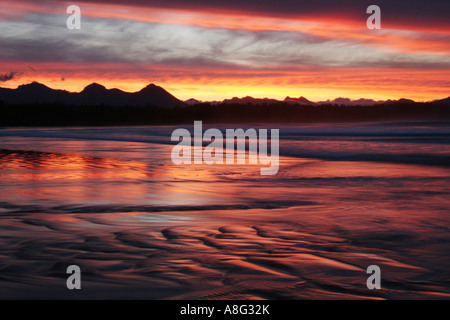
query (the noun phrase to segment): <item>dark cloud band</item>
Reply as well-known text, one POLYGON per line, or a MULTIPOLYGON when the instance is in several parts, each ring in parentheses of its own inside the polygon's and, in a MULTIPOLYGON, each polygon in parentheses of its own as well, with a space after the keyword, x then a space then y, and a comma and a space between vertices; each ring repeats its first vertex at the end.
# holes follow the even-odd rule
POLYGON ((427 1, 421 0, 345 0, 341 1, 331 0, 247 0, 136 0, 132 1, 124 0, 78 0, 78 2, 131 5, 175 9, 193 10, 205 12, 209 11, 239 13, 251 15, 282 16, 302 18, 313 17, 333 17, 338 20, 349 19, 353 20, 357 19, 363 21, 367 19, 366 8, 371 5, 376 4, 382 9, 383 22, 387 25, 400 25, 418 27, 430 26, 441 27, 450 25, 450 0, 431 0, 427 1))

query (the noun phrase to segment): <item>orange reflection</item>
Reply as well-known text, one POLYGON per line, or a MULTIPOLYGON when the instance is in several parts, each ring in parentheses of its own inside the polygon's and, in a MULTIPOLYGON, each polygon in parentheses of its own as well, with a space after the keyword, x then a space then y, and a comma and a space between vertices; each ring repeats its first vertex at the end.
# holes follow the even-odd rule
POLYGON ((136 179, 156 176, 149 169, 148 165, 134 161, 122 161, 112 158, 92 157, 79 154, 59 153, 50 153, 34 151, 12 150, 0 150, 0 165, 3 170, 31 170, 31 172, 21 173, 8 172, 9 179, 16 180, 26 179, 41 180, 68 179, 104 179, 120 177, 126 179, 136 179))

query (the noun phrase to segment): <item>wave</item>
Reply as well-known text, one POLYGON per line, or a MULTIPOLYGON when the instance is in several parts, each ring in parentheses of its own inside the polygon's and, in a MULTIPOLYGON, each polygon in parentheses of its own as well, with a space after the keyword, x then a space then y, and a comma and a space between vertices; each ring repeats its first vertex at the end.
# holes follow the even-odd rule
POLYGON ((353 152, 325 151, 297 150, 287 148, 280 151, 280 155, 288 157, 301 158, 309 158, 330 161, 353 161, 376 162, 407 164, 422 165, 443 167, 450 168, 450 155, 434 154, 422 154, 400 153, 396 154, 388 153, 361 153, 353 152))
MULTIPOLYGON (((327 126, 321 125, 300 126, 276 125, 271 127, 280 129, 280 156, 298 158, 309 158, 333 161, 356 161, 379 162, 426 165, 446 167, 450 166, 450 152, 444 152, 450 141, 450 122, 437 123, 415 122, 413 123, 379 123, 354 126, 349 124, 327 126), (366 147, 362 149, 349 150, 346 145, 357 141, 366 147)), ((7 129, 0 130, 0 136, 62 139, 112 141, 146 143, 169 145, 175 145, 170 139, 173 130, 181 126, 168 126, 134 127, 95 127, 37 128, 29 129, 25 128, 7 129)), ((226 125, 220 125, 216 127, 225 130, 226 125)), ((185 127, 192 132, 192 125, 185 127)), ((244 130, 251 126, 241 126, 244 130)), ((254 125, 254 128, 263 127, 254 125)), ((210 126, 204 126, 205 130, 210 126)))
POLYGON ((256 201, 245 204, 213 205, 190 205, 168 206, 133 205, 71 205, 51 206, 47 207, 36 205, 17 205, 6 202, 0 202, 0 207, 8 211, 7 215, 33 212, 34 213, 119 213, 144 212, 148 213, 171 212, 196 211, 237 210, 262 209, 277 209, 301 206, 306 206, 317 205, 318 203, 311 201, 289 200, 277 200, 275 201, 256 201))

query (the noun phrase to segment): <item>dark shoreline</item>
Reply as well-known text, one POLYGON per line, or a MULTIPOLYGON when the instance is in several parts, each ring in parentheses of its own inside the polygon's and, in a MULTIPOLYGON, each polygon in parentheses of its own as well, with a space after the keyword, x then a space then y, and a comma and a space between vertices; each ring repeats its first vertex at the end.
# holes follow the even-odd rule
POLYGON ((327 105, 311 106, 295 105, 281 102, 272 104, 259 105, 243 104, 223 104, 213 105, 205 103, 185 107, 165 108, 150 106, 141 107, 135 106, 118 106, 96 105, 70 106, 57 103, 35 104, 0 104, 0 126, 5 127, 22 126, 26 127, 47 126, 116 126, 139 125, 166 125, 189 124, 196 120, 201 120, 206 124, 232 123, 287 124, 316 123, 403 121, 450 121, 450 104, 439 102, 418 103, 414 102, 394 102, 371 106, 357 106, 327 105))

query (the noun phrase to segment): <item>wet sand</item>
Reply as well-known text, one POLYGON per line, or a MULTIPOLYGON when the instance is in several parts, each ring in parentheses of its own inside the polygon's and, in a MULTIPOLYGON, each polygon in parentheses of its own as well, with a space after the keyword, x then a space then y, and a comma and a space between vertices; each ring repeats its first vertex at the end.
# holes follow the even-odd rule
POLYGON ((420 217, 411 216, 405 221, 395 221, 389 212, 355 218, 340 214, 320 213, 321 208, 306 208, 299 207, 276 209, 226 210, 159 213, 88 213, 76 214, 20 213, 1 218, 2 262, 0 266, 0 298, 68 298, 183 299, 336 299, 383 298, 387 299, 450 298, 447 226, 438 223, 410 230, 401 227, 405 224, 420 223, 420 217), (82 290, 76 292, 65 289, 66 267, 72 264, 79 265, 82 271, 82 290), (365 269, 372 264, 380 266, 382 273, 382 290, 367 290, 365 269))
MULTIPOLYGON (((419 299, 450 299, 450 249, 449 187, 450 168, 431 162, 427 164, 410 164, 411 159, 402 160, 398 154, 408 148, 402 142, 383 142, 395 156, 391 162, 374 157, 371 147, 363 148, 368 137, 336 140, 328 145, 341 143, 335 150, 358 148, 358 154, 367 153, 374 161, 348 159, 334 160, 281 155, 279 175, 272 177, 260 177, 259 166, 174 166, 169 161, 170 145, 155 143, 156 136, 147 137, 148 141, 86 140, 81 138, 20 136, 8 130, 0 141, 0 299, 419 299), (66 289, 66 268, 73 263, 81 267, 81 291, 66 289), (370 290, 366 288, 367 266, 376 264, 381 268, 381 290, 370 290)), ((417 144, 415 159, 426 159, 435 153, 441 160, 448 150, 448 145, 428 139, 417 144)), ((296 142, 296 152, 307 145, 303 134, 296 142)), ((309 149, 317 153, 320 145, 314 135, 309 149)), ((98 134, 86 129, 90 138, 103 134, 105 129, 98 129, 98 134)), ((33 135, 50 133, 37 130, 33 135)), ((334 150, 324 150, 328 157, 334 150)))

